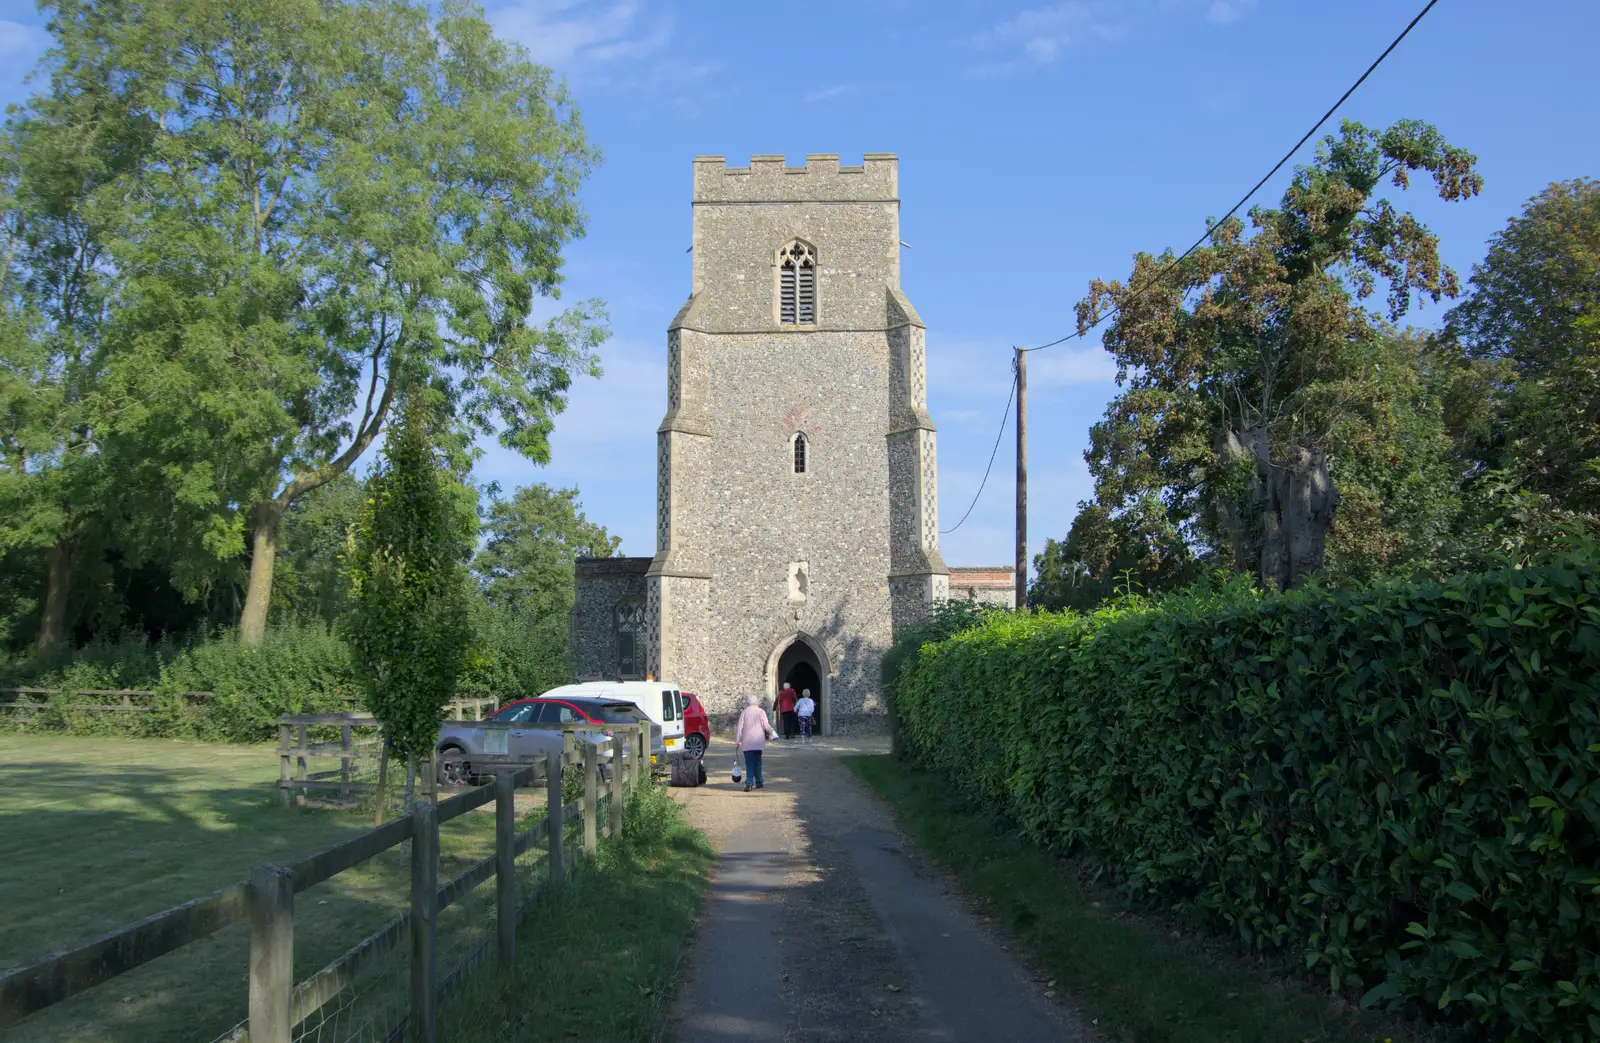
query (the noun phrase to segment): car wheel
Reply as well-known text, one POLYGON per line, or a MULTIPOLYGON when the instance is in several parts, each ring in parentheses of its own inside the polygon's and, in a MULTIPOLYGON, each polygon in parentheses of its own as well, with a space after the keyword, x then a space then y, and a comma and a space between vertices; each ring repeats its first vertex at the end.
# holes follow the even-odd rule
POLYGON ((440 758, 437 776, 438 783, 442 786, 456 787, 471 785, 472 777, 469 764, 462 760, 448 760, 444 758, 460 756, 466 752, 458 746, 450 746, 439 749, 440 758))
POLYGON ((684 754, 693 759, 698 760, 703 757, 706 749, 705 738, 698 733, 693 733, 686 737, 684 745, 684 754))

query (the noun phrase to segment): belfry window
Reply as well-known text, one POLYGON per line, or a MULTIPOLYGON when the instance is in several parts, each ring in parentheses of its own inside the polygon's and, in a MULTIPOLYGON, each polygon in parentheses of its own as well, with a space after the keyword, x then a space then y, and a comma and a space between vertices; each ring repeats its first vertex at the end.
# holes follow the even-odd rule
POLYGON ((812 246, 796 239, 781 249, 778 256, 778 308, 780 325, 808 325, 816 323, 816 257, 812 246))
POLYGON ((808 447, 804 433, 797 433, 794 439, 793 450, 794 473, 803 474, 807 469, 807 459, 808 447))

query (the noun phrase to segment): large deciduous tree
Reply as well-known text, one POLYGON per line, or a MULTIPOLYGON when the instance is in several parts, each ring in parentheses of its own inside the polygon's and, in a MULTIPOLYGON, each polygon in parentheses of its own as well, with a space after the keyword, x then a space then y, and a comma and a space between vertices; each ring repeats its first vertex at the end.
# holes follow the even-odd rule
POLYGON ((62 62, 87 51, 115 73, 109 104, 154 128, 145 159, 116 184, 122 206, 111 245, 120 285, 114 395, 139 407, 122 425, 154 458, 180 461, 164 473, 215 558, 250 554, 248 585, 240 620, 241 642, 259 644, 266 625, 283 517, 297 499, 350 469, 382 431, 399 386, 427 383, 439 393, 441 423, 489 433, 537 463, 548 459, 548 434, 574 373, 595 370, 594 351, 603 335, 598 304, 579 305, 538 326, 529 321, 536 297, 559 296, 563 246, 584 231, 576 190, 595 158, 564 89, 514 45, 495 39, 478 9, 450 0, 434 8, 406 0, 184 0, 156 5, 59 0, 51 20, 62 62))
POLYGON ((1457 388, 1462 399, 1455 414, 1469 458, 1486 483, 1517 488, 1543 500, 1554 510, 1592 516, 1600 513, 1600 181, 1581 178, 1551 184, 1492 238, 1486 258, 1473 269, 1468 298, 1452 312, 1446 325, 1447 339, 1461 350, 1467 364, 1457 388))
POLYGON ((1386 180, 1402 190, 1419 171, 1431 176, 1440 199, 1461 201, 1482 187, 1473 156, 1450 145, 1428 124, 1405 120, 1381 132, 1350 122, 1323 142, 1313 163, 1299 170, 1276 209, 1252 209, 1249 229, 1237 218, 1217 224, 1205 246, 1178 262, 1173 252, 1138 255, 1128 282, 1095 281, 1077 310, 1082 331, 1115 308, 1103 342, 1117 362, 1123 391, 1093 429, 1087 458, 1096 479, 1096 501, 1113 516, 1159 496, 1170 522, 1192 543, 1217 550, 1264 585, 1296 587, 1324 565, 1329 534, 1341 497, 1340 469, 1347 447, 1380 445, 1400 435, 1397 395, 1411 394, 1398 379, 1394 332, 1362 303, 1382 286, 1387 289, 1387 321, 1399 320, 1418 295, 1435 300, 1457 293, 1457 277, 1439 261, 1436 236, 1380 194, 1386 180))

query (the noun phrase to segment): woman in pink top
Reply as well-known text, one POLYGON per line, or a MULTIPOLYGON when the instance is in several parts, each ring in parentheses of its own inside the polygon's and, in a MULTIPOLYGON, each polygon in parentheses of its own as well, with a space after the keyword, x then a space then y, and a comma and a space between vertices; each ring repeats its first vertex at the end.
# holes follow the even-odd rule
POLYGON ((752 693, 745 698, 747 704, 736 722, 734 737, 736 747, 743 755, 745 767, 745 791, 765 786, 762 776, 762 756, 767 739, 776 737, 758 697, 752 693))

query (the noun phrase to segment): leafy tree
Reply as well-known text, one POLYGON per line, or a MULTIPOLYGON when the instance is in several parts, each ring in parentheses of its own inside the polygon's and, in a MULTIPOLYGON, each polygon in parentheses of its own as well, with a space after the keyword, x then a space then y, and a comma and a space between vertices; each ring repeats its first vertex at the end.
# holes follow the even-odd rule
POLYGON ((485 601, 473 620, 479 640, 464 684, 475 692, 499 698, 538 694, 572 678, 568 651, 569 619, 574 597, 574 564, 578 557, 613 557, 622 541, 586 519, 578 505, 576 489, 554 489, 539 483, 518 489, 511 498, 491 505, 485 526, 487 539, 473 563, 485 601))
POLYGON ((342 559, 350 530, 358 524, 367 492, 364 483, 347 472, 294 502, 283 520, 275 586, 279 595, 274 601, 274 618, 299 622, 319 621, 325 625, 334 625, 346 606, 348 592, 342 559))
POLYGON ((1082 502, 1065 541, 1047 540, 1045 550, 1034 558, 1035 579, 1029 593, 1029 604, 1037 608, 1087 610, 1113 597, 1122 587, 1147 592, 1179 588, 1196 580, 1205 567, 1166 516, 1162 504, 1154 497, 1147 498, 1114 515, 1098 504, 1082 502))
MULTIPOLYGON (((119 205, 112 248, 118 281, 116 396, 140 404, 128 434, 175 464, 163 475, 173 498, 194 510, 189 523, 217 560, 249 553, 250 571, 240 623, 242 643, 259 644, 266 624, 283 519, 296 500, 348 470, 380 433, 402 385, 427 382, 439 390, 440 424, 488 433, 538 463, 548 459, 548 434, 574 372, 596 371, 593 352, 603 335, 598 304, 579 305, 539 327, 528 324, 535 297, 560 295, 562 247, 584 230, 576 190, 595 158, 565 91, 519 49, 494 37, 479 10, 457 0, 430 8, 409 0, 186 0, 154 6, 58 0, 52 19, 58 65, 111 71, 102 105, 151 130, 149 155, 114 185, 119 205)), ((68 100, 89 87, 88 74, 58 77, 52 92, 68 100)))
POLYGON ((1456 427, 1473 470, 1491 487, 1515 487, 1546 501, 1551 509, 1592 516, 1600 513, 1600 181, 1583 178, 1551 184, 1493 237, 1485 260, 1474 268, 1469 296, 1447 319, 1446 336, 1465 358, 1457 383, 1456 427))
POLYGON ((1117 359, 1123 391, 1092 430, 1087 460, 1096 479, 1096 501, 1113 516, 1157 496, 1186 542, 1226 552, 1237 571, 1254 574, 1260 584, 1295 587, 1323 565, 1329 530, 1340 502, 1339 459, 1352 440, 1378 445, 1398 435, 1395 412, 1382 389, 1391 378, 1383 323, 1361 303, 1386 283, 1388 320, 1399 320, 1417 294, 1436 300, 1457 293, 1457 276, 1439 262, 1436 236, 1377 193, 1386 179, 1402 190, 1416 171, 1430 174, 1441 199, 1462 200, 1480 191, 1474 156, 1450 145, 1428 124, 1405 120, 1381 132, 1350 122, 1320 146, 1315 162, 1299 170, 1277 209, 1252 209, 1249 233, 1237 218, 1215 226, 1208 245, 1179 262, 1170 250, 1160 256, 1139 254, 1128 283, 1095 281, 1077 310, 1083 331, 1114 307, 1115 317, 1104 333, 1104 346, 1117 359))
POLYGON ((612 557, 622 542, 603 527, 588 521, 578 506, 578 489, 554 489, 541 482, 519 488, 510 499, 492 504, 485 524, 486 540, 474 563, 488 602, 519 612, 558 617, 564 622, 573 600, 574 565, 578 557, 612 557))
POLYGON ((104 370, 102 336, 112 287, 108 278, 108 226, 114 216, 99 193, 143 155, 147 136, 136 122, 105 111, 107 75, 89 56, 65 50, 52 76, 52 90, 11 114, 0 142, 0 553, 16 563, 42 552, 38 570, 45 580, 38 625, 38 647, 43 652, 61 643, 72 620, 72 582, 80 559, 94 556, 99 514, 118 487, 107 485, 108 457, 117 447, 100 396, 104 370))
POLYGON ((449 490, 456 479, 437 457, 429 435, 429 420, 434 411, 421 388, 407 397, 399 424, 389 431, 383 451, 383 464, 370 481, 365 508, 348 538, 346 563, 350 605, 341 625, 364 687, 366 708, 379 720, 389 746, 407 759, 408 797, 417 757, 431 750, 471 645, 470 589, 464 563, 471 550, 470 539, 463 539, 457 498, 449 490))

